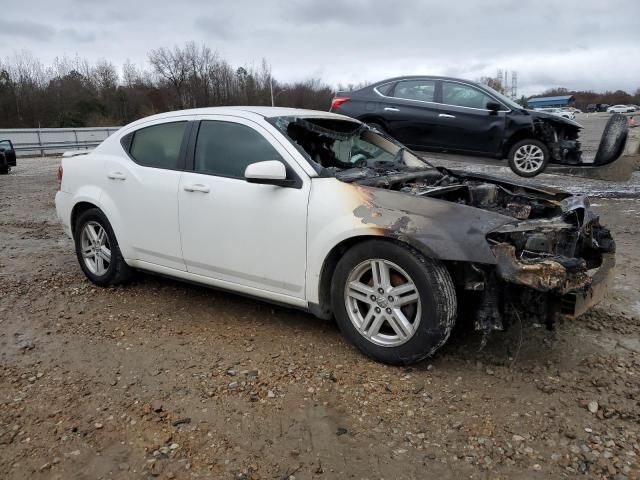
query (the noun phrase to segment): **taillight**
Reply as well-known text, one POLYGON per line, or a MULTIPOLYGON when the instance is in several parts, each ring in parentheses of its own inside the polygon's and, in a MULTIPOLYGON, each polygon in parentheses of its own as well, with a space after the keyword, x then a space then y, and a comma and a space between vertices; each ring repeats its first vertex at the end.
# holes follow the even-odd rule
POLYGON ((331 104, 331 110, 333 110, 338 109, 341 105, 350 100, 350 98, 348 97, 334 97, 331 104))
POLYGON ((58 167, 57 172, 57 178, 58 186, 58 190, 61 190, 61 187, 63 175, 63 168, 61 163, 58 167))

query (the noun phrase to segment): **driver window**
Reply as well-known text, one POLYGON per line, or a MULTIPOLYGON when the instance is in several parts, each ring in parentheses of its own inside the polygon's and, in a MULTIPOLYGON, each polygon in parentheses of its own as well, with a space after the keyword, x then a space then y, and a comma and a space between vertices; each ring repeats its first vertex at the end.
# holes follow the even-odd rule
POLYGON ((244 178, 244 173, 247 166, 253 163, 270 160, 283 160, 280 155, 267 139, 251 127, 241 124, 223 121, 203 121, 200 127, 196 144, 195 159, 195 172, 235 178, 244 178))
POLYGON ((480 91, 467 85, 449 82, 443 82, 443 103, 448 105, 472 108, 481 109, 486 109, 487 102, 495 102, 492 98, 480 91))

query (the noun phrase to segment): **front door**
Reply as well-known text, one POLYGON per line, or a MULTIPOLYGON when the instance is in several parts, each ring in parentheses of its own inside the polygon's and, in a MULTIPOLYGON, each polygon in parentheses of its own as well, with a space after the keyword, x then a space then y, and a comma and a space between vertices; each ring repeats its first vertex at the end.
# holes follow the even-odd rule
POLYGON ((256 123, 235 117, 217 116, 201 121, 192 155, 192 171, 183 173, 178 192, 180 225, 184 259, 189 272, 232 284, 303 299, 304 294, 306 263, 306 221, 310 182, 288 153, 272 134, 256 123), (244 171, 249 164, 269 160, 279 160, 287 165, 288 176, 298 180, 295 187, 286 187, 249 183, 244 178, 244 171))
POLYGON ((488 102, 497 102, 493 98, 476 88, 462 83, 442 81, 442 110, 440 118, 439 134, 443 148, 486 154, 497 154, 501 148, 504 132, 507 108, 502 106, 499 112, 490 111, 486 107, 488 102))

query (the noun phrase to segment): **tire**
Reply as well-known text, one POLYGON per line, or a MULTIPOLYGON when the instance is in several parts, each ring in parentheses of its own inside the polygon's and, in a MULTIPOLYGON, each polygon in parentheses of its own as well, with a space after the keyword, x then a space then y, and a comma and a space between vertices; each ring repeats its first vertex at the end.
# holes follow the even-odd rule
POLYGON ((103 287, 125 283, 132 275, 132 269, 126 264, 119 248, 117 240, 111 225, 102 211, 96 208, 92 208, 82 213, 77 220, 74 231, 74 238, 77 258, 83 272, 92 283, 103 287), (88 253, 87 258, 83 255, 83 250, 88 253), (90 231, 94 233, 93 238, 90 231), (107 252, 111 254, 107 257, 107 252))
POLYGON ((526 139, 518 142, 511 147, 508 156, 509 165, 512 171, 516 174, 523 177, 533 177, 538 175, 544 171, 549 161, 549 151, 546 145, 541 141, 534 139, 526 139))
POLYGON ((455 323, 457 308, 457 301, 454 286, 448 271, 440 262, 424 257, 418 252, 405 245, 385 240, 368 240, 349 249, 338 263, 333 276, 331 296, 333 311, 340 329, 344 336, 362 352, 376 361, 392 365, 406 365, 418 362, 434 354, 447 340, 455 323), (386 266, 390 281, 373 281, 373 261, 378 272, 386 266), (381 296, 376 285, 385 292, 381 296), (362 326, 362 320, 369 322, 367 326, 362 326), (347 289, 347 284, 357 287, 347 289), (401 317, 407 321, 398 323, 401 317), (376 296, 375 302, 370 295, 376 296), (403 316, 398 316, 398 309, 403 316), (402 336, 397 331, 404 331, 402 336))
POLYGON ((11 168, 5 167, 0 167, 0 175, 5 175, 9 173, 10 169, 11 168))
POLYGON ((611 163, 618 159, 623 153, 628 135, 628 120, 624 115, 618 114, 614 114, 609 118, 602 135, 598 150, 594 159, 594 165, 606 165, 611 163))

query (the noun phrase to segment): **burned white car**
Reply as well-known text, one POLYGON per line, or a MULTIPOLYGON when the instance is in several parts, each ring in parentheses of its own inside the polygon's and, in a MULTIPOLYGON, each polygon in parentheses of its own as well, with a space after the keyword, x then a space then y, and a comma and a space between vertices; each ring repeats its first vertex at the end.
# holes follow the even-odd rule
POLYGON ((123 128, 88 155, 63 159, 56 204, 59 217, 75 241, 77 258, 86 276, 99 286, 123 282, 139 269, 233 291, 308 310, 321 318, 335 317, 343 334, 368 356, 392 364, 410 364, 433 354, 448 338, 458 315, 458 304, 473 305, 475 328, 486 334, 508 327, 515 317, 551 325, 559 315, 577 316, 601 299, 613 275, 615 243, 583 196, 435 167, 393 139, 354 119, 324 112, 239 106, 173 112, 141 120, 123 128))

